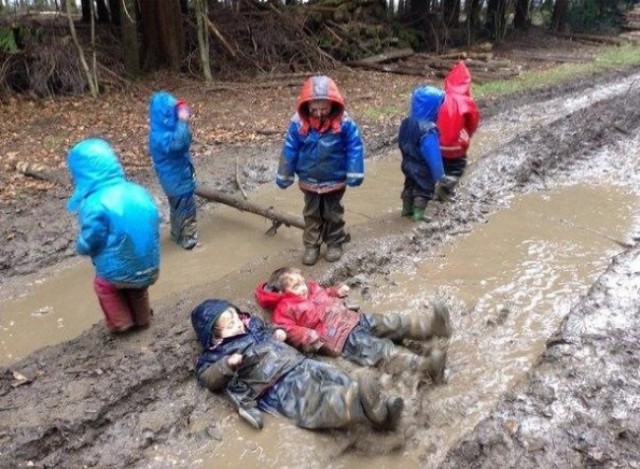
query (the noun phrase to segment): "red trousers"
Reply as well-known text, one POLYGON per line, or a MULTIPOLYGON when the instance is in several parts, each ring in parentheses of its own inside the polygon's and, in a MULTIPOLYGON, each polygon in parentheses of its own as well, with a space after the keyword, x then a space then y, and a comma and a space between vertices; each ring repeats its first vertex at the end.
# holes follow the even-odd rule
POLYGON ((94 289, 97 295, 100 305, 105 317, 107 328, 113 332, 123 332, 135 326, 142 327, 148 327, 152 313, 150 306, 148 291, 147 287, 138 289, 132 288, 118 288, 104 279, 96 276, 94 280, 94 289))

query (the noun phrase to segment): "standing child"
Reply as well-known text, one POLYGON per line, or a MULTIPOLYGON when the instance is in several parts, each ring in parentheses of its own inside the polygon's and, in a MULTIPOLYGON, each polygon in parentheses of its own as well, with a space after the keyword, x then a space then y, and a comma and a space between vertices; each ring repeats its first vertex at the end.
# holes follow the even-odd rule
POLYGON ((463 174, 467 164, 467 152, 471 139, 478 127, 480 118, 477 106, 470 93, 471 77, 470 73, 463 61, 459 61, 445 77, 444 83, 445 99, 438 113, 437 124, 440 135, 440 148, 442 155, 445 174, 448 176, 446 184, 439 185, 435 197, 447 201, 453 195, 455 186, 463 174))
POLYGON ((305 249, 302 261, 306 266, 317 263, 323 241, 327 246, 325 258, 328 262, 335 262, 341 258, 345 241, 343 197, 347 186, 359 186, 364 180, 364 148, 358 127, 345 110, 344 100, 333 80, 326 76, 312 76, 305 81, 297 101, 297 111, 290 123, 281 155, 276 182, 280 188, 287 189, 294 181, 294 174, 298 175, 300 189, 304 194, 304 208, 303 213, 305 224, 303 239, 305 249))
POLYGON ((157 208, 150 195, 144 188, 125 179, 124 171, 115 153, 106 141, 99 139, 87 139, 75 145, 68 153, 67 163, 75 189, 67 204, 69 212, 77 212, 80 232, 76 240, 76 249, 79 254, 90 256, 96 271, 94 287, 109 330, 113 332, 123 332, 135 326, 143 328, 149 325, 151 313, 147 288, 156 281, 159 273, 159 217, 157 208))
POLYGON ((224 390, 236 406, 240 416, 255 428, 263 428, 261 410, 288 417, 299 427, 311 429, 341 428, 360 423, 372 423, 377 429, 394 430, 398 425, 404 404, 400 397, 383 398, 379 386, 371 376, 362 374, 357 380, 352 379, 343 371, 331 365, 307 358, 296 350, 283 342, 285 335, 282 330, 268 327, 260 318, 244 312, 225 300, 209 299, 200 304, 191 313, 192 325, 204 350, 196 362, 196 371, 199 382, 212 391, 224 390))
POLYGON ((170 213, 171 236, 173 240, 183 248, 188 250, 194 248, 197 244, 195 192, 195 171, 190 152, 191 138, 191 133, 189 125, 190 111, 186 102, 177 99, 168 92, 162 91, 153 94, 150 103, 149 114, 150 120, 149 149, 158 178, 164 191, 168 198, 170 213))
POLYGON ((315 352, 333 356, 339 356, 363 366, 373 366, 383 362, 391 372, 413 370, 428 374, 434 381, 440 380, 444 369, 445 359, 444 352, 434 348, 426 358, 395 346, 394 342, 410 339, 423 341, 437 337, 448 337, 450 333, 449 316, 445 305, 437 303, 431 321, 423 316, 404 316, 397 314, 361 314, 350 309, 343 300, 349 293, 349 286, 342 284, 327 289, 311 281, 306 281, 298 269, 284 267, 273 272, 268 282, 259 283, 255 291, 256 301, 263 307, 272 311, 272 322, 286 331, 286 341, 305 352, 315 352))
POLYGON ((443 91, 431 86, 420 86, 413 91, 411 99, 410 115, 402 121, 399 131, 399 145, 402 156, 402 170, 405 177, 404 187, 401 196, 403 203, 402 216, 411 216, 414 221, 424 220, 426 206, 433 196, 436 182, 443 178, 444 174, 443 164, 440 150, 438 133, 435 122, 444 97, 443 91))

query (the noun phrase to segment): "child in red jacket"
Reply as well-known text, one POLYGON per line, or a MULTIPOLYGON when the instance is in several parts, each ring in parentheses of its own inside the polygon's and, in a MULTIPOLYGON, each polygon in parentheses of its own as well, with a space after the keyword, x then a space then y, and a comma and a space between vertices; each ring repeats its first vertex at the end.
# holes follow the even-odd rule
POLYGON ((436 124, 440 135, 440 146, 446 178, 436 187, 435 199, 446 200, 450 198, 458 181, 462 176, 467 164, 467 152, 471 138, 478 128, 480 116, 477 106, 470 93, 471 77, 470 73, 463 61, 459 61, 451 70, 444 79, 445 99, 439 110, 436 124))
POLYGON ((448 337, 450 333, 449 317, 447 307, 438 301, 435 306, 433 319, 429 320, 423 316, 360 314, 345 305, 344 298, 349 294, 349 287, 344 284, 325 289, 314 281, 306 281, 299 270, 294 268, 280 268, 273 272, 268 282, 259 283, 255 292, 257 301, 261 306, 272 311, 272 322, 286 332, 289 343, 305 352, 315 352, 332 356, 341 356, 360 365, 371 366, 383 363, 390 372, 394 372, 409 369, 428 374, 435 382, 441 380, 445 363, 445 353, 435 347, 429 356, 425 357, 395 346, 394 342, 400 342, 404 339, 427 340, 437 337, 448 337))

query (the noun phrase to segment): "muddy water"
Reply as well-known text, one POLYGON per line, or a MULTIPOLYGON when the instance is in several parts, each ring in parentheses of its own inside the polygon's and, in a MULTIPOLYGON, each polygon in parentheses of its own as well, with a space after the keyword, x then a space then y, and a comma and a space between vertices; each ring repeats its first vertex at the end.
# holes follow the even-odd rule
MULTIPOLYGON (((0 292, 0 335, 0 365, 12 362, 39 348, 71 339, 103 318, 92 289, 93 271, 88 259, 72 261, 66 268, 57 268, 16 288, 0 292)), ((301 254, 301 231, 294 228, 280 228, 276 236, 269 237, 262 234, 271 226, 265 219, 221 205, 214 212, 202 215, 199 224, 200 245, 192 252, 182 251, 163 234, 161 269, 160 280, 150 289, 152 301, 173 295, 188 295, 189 289, 213 281, 239 269, 248 262, 281 251, 289 251, 294 258, 301 254)), ((346 201, 347 211, 345 217, 349 226, 367 223, 380 214, 398 209, 400 178, 398 163, 388 161, 370 164, 367 169, 367 182, 357 189, 347 191, 346 201), (380 191, 380 187, 393 187, 391 192, 380 191)), ((302 210, 302 195, 295 186, 285 191, 270 187, 265 187, 251 194, 251 199, 262 205, 272 205, 283 211, 298 215, 302 210)))

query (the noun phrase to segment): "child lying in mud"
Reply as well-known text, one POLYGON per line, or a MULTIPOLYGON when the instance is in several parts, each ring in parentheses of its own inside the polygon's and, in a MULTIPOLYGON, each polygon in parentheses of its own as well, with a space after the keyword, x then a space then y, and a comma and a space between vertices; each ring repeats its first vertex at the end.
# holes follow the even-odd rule
POLYGON ((361 314, 349 308, 343 300, 349 293, 349 287, 343 284, 328 288, 321 287, 318 283, 306 280, 298 269, 285 267, 275 270, 268 281, 258 284, 255 291, 256 300, 262 307, 272 311, 272 322, 286 331, 286 341, 303 351, 342 357, 360 365, 373 366, 382 363, 389 372, 394 373, 404 370, 414 370, 427 375, 436 382, 441 381, 445 364, 445 354, 439 349, 433 348, 428 356, 424 357, 394 345, 405 339, 423 341, 438 337, 450 337, 449 315, 446 306, 438 301, 434 306, 434 316, 430 319, 420 316, 361 314))
POLYGON ((192 324, 199 340, 204 349, 197 361, 196 371, 199 382, 213 391, 225 390, 238 409, 240 416, 254 427, 260 429, 263 425, 261 411, 275 413, 290 419, 299 427, 311 429, 324 429, 348 427, 360 423, 371 423, 374 428, 382 430, 396 430, 404 405, 401 397, 382 398, 378 384, 370 375, 362 374, 355 380, 336 367, 306 357, 282 341, 286 336, 283 330, 270 328, 259 318, 241 310, 225 300, 209 299, 200 304, 191 313, 192 324))

